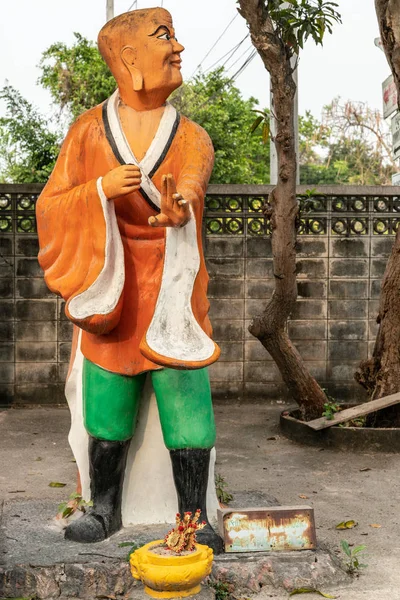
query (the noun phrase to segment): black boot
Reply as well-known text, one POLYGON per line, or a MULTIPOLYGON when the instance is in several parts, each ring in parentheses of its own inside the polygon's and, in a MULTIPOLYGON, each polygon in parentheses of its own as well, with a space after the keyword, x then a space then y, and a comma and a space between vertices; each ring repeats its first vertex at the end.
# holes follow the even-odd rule
POLYGON ((200 521, 204 521, 207 523, 206 527, 197 533, 197 542, 207 545, 213 549, 215 554, 223 553, 223 542, 221 538, 214 530, 211 526, 208 520, 206 508, 206 499, 209 474, 210 453, 210 449, 182 449, 182 450, 170 450, 175 485, 178 497, 179 511, 182 516, 184 512, 190 511, 193 515, 197 509, 201 510, 200 521))
POLYGON ((65 539, 83 543, 90 543, 104 540, 117 531, 122 528, 121 508, 122 492, 126 461, 129 445, 129 440, 124 442, 100 440, 89 436, 89 455, 91 486, 91 494, 93 505, 82 517, 70 523, 65 530, 65 539))

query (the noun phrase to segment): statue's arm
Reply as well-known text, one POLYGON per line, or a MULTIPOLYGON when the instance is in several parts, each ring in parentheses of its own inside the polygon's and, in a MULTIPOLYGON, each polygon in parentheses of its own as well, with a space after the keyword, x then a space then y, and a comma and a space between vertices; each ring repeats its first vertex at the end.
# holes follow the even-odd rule
POLYGON ((38 260, 44 272, 45 280, 50 290, 62 296, 67 301, 66 314, 73 322, 93 333, 104 333, 111 330, 119 320, 124 273, 115 273, 116 269, 121 271, 121 265, 116 260, 110 267, 110 259, 122 246, 115 217, 113 202, 108 200, 103 191, 101 178, 87 180, 86 169, 93 140, 90 121, 84 115, 71 128, 65 140, 53 172, 38 201, 36 211, 40 250, 38 260))
POLYGON ((198 125, 189 121, 187 125, 188 129, 188 135, 186 136, 185 157, 177 182, 177 191, 184 198, 190 202, 196 214, 202 213, 203 209, 205 195, 214 164, 214 149, 210 138, 206 131, 198 125))

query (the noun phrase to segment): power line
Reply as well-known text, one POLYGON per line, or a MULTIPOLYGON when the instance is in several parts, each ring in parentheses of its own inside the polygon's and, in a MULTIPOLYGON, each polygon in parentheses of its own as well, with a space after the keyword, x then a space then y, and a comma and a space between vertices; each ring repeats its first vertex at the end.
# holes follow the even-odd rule
POLYGON ((245 51, 229 66, 227 70, 229 70, 233 68, 241 59, 245 55, 251 50, 252 50, 253 46, 251 45, 248 47, 247 47, 245 51))
POLYGON ((126 12, 129 12, 135 5, 137 8, 138 1, 139 0, 134 0, 130 6, 127 10, 126 12))
POLYGON ((224 62, 222 66, 226 66, 225 65, 233 56, 246 39, 248 38, 250 34, 247 34, 241 41, 227 52, 203 72, 205 73, 209 72, 211 70, 217 65, 225 58, 229 55, 228 59, 224 62))
POLYGON ((252 61, 256 55, 258 51, 254 49, 244 63, 240 68, 233 76, 230 81, 235 81, 244 71, 247 67, 252 61))
MULTIPOLYGON (((231 59, 235 55, 237 51, 245 40, 249 38, 250 34, 247 34, 245 38, 241 41, 232 53, 223 64, 222 66, 225 67, 225 66, 231 59)), ((242 53, 241 57, 243 55, 242 53)))
POLYGON ((194 75, 199 69, 203 63, 213 50, 219 42, 223 36, 232 24, 237 17, 239 13, 236 13, 235 15, 220 35, 216 41, 210 49, 206 54, 195 70, 192 74, 191 77, 195 76, 194 75))
POLYGON ((224 88, 226 84, 234 81, 241 75, 257 54, 257 50, 255 48, 249 55, 238 71, 232 76, 229 80, 225 81, 221 89, 213 93, 200 107, 201 110, 206 105, 214 100, 224 88))

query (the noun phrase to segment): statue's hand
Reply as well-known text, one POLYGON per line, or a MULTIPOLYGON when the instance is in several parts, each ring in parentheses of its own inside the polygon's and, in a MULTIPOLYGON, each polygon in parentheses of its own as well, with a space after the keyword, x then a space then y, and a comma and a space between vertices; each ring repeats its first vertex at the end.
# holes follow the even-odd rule
POLYGON ((183 199, 181 195, 177 191, 175 182, 172 174, 162 176, 161 193, 161 211, 159 215, 150 217, 148 220, 149 224, 153 227, 183 227, 190 219, 190 209, 189 202, 183 199))
POLYGON ((135 165, 130 164, 117 167, 111 170, 103 177, 102 182, 103 191, 109 200, 128 194, 140 188, 141 180, 141 173, 139 167, 135 165))

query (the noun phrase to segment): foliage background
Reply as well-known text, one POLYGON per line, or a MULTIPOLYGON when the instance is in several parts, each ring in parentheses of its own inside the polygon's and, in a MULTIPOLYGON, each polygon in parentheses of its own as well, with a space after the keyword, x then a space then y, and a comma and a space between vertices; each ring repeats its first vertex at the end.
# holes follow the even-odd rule
MULTIPOLYGON (((101 57, 94 43, 75 32, 75 41, 70 47, 63 43, 53 43, 43 54, 40 62, 41 74, 38 83, 50 92, 54 109, 51 116, 43 115, 12 86, 2 88, 0 95, 6 102, 6 117, 0 119, 0 181, 20 183, 45 182, 52 170, 68 125, 83 112, 107 99, 115 88, 115 81, 101 57)), ((300 154, 300 182, 309 185, 328 184, 389 184, 396 169, 387 148, 389 141, 389 134, 379 114, 360 103, 342 103, 336 98, 325 110, 321 121, 308 112, 299 118, 300 154)), ((252 184, 269 183, 270 161, 269 143, 264 143, 260 126, 251 134, 251 127, 260 108, 255 98, 244 99, 233 81, 220 68, 205 74, 200 74, 184 84, 173 94, 171 101, 179 111, 204 127, 213 141, 216 159, 211 183, 252 184)))

